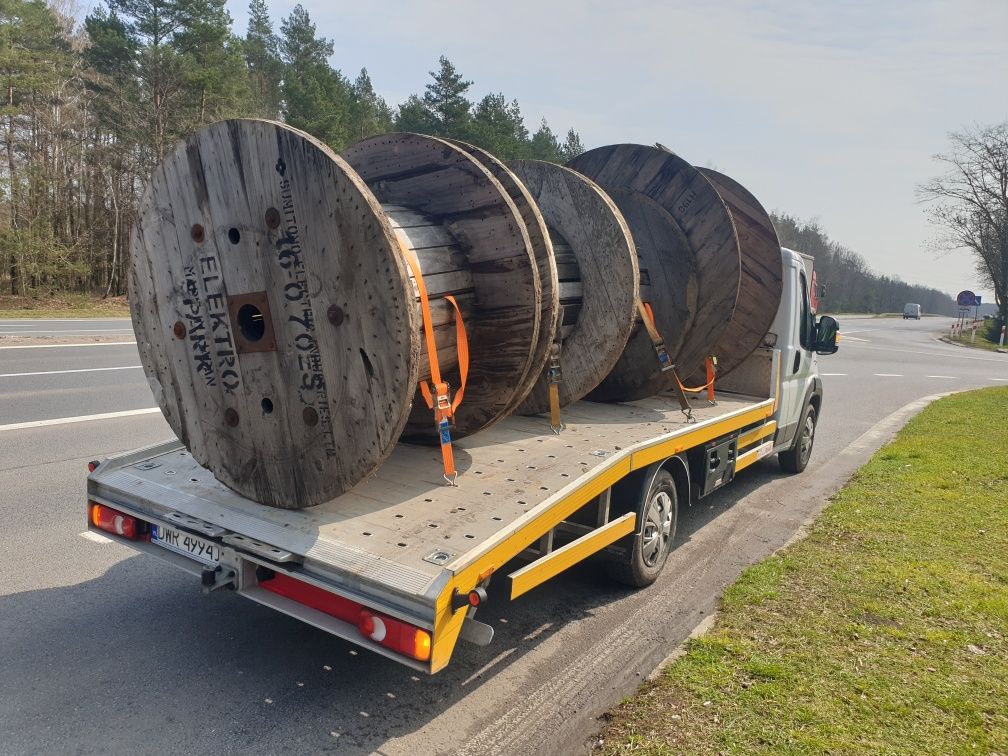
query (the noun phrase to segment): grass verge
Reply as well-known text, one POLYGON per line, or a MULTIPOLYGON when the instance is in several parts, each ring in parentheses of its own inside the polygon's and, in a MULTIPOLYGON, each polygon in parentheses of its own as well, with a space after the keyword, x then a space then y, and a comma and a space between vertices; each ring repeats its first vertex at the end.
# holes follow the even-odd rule
POLYGON ((962 336, 955 338, 950 337, 947 333, 940 340, 950 343, 996 352, 1004 352, 1005 348, 1000 347, 997 342, 1000 337, 1000 329, 995 333, 995 320, 986 320, 977 330, 975 339, 971 339, 971 333, 968 331, 962 336))
POLYGON ((814 523, 807 538, 747 570, 723 595, 721 614, 711 632, 689 644, 685 655, 605 717, 601 751, 612 754, 635 753, 1008 753, 1008 388, 999 387, 950 396, 928 407, 856 474, 814 523))
POLYGON ((130 317, 129 307, 125 297, 96 298, 85 295, 65 294, 41 298, 0 295, 0 319, 20 318, 24 319, 39 318, 99 318, 130 317))

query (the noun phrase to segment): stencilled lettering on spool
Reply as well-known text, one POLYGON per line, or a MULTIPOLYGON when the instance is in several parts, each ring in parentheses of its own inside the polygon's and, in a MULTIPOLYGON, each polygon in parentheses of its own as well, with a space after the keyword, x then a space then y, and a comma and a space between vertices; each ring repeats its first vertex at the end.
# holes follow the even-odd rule
POLYGON ((301 235, 289 179, 285 177, 286 167, 282 159, 277 159, 278 172, 282 177, 280 183, 283 230, 276 242, 277 262, 289 279, 284 288, 287 323, 293 325, 293 341, 297 354, 298 366, 301 372, 300 395, 306 406, 306 424, 313 428, 316 424, 321 428, 324 449, 328 458, 335 458, 338 454, 329 401, 329 393, 322 367, 322 357, 315 334, 316 323, 307 276, 302 256, 301 235), (307 423, 309 416, 316 422, 307 423), (284 171, 278 168, 284 164, 284 171))
POLYGON ((690 189, 677 207, 677 213, 684 213, 689 209, 696 199, 697 195, 695 190, 690 189))
POLYGON ((219 261, 213 254, 199 257, 201 278, 208 308, 208 316, 210 320, 210 335, 213 341, 213 353, 216 360, 221 384, 229 394, 233 394, 241 384, 240 376, 236 368, 236 356, 228 319, 227 305, 220 273, 219 261))
POLYGON ((197 373, 203 376, 207 386, 216 386, 216 376, 213 366, 211 351, 208 343, 206 325, 199 296, 200 290, 195 266, 184 267, 185 280, 184 278, 185 294, 183 304, 186 309, 184 315, 188 323, 188 335, 194 367, 197 373))

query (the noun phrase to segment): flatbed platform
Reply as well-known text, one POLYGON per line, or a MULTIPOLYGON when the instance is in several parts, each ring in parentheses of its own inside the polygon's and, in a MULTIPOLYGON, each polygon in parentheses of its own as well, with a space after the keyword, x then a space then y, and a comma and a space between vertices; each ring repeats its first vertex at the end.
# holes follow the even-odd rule
POLYGON ((109 460, 89 482, 89 493, 113 503, 127 503, 157 516, 175 512, 207 522, 291 556, 282 558, 366 593, 393 594, 432 604, 445 580, 512 536, 543 518, 544 531, 629 472, 721 434, 747 424, 765 420, 773 411, 773 399, 721 393, 716 406, 697 401, 689 424, 673 397, 661 396, 625 404, 603 404, 583 401, 564 409, 565 431, 552 435, 544 418, 512 416, 480 434, 455 441, 455 458, 460 474, 457 488, 444 484, 438 448, 401 444, 372 477, 339 498, 305 510, 282 510, 261 505, 232 492, 196 463, 180 443, 173 441, 109 460))

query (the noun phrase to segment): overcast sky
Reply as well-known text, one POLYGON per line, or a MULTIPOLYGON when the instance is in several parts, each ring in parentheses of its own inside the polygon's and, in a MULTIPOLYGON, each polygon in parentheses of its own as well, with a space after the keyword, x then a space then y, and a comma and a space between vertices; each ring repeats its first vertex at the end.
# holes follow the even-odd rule
MULTIPOLYGON (((913 194, 916 185, 936 172, 931 156, 947 147, 947 132, 971 124, 1008 121, 1008 0, 713 0, 531 2, 527 0, 350 3, 303 1, 322 35, 335 39, 333 63, 351 78, 366 65, 378 92, 393 105, 424 88, 440 54, 446 55, 473 84, 473 99, 493 90, 518 99, 531 128, 545 116, 555 131, 578 130, 586 147, 621 142, 662 143, 696 164, 714 166, 748 186, 768 208, 818 220, 833 238, 861 253, 875 270, 951 292, 970 287, 992 299, 992 293, 976 286, 972 263, 965 255, 937 257, 925 247, 934 234, 913 194)), ((228 0, 237 32, 244 33, 247 16, 244 0, 228 0)), ((277 24, 295 3, 275 0, 269 4, 277 24)))

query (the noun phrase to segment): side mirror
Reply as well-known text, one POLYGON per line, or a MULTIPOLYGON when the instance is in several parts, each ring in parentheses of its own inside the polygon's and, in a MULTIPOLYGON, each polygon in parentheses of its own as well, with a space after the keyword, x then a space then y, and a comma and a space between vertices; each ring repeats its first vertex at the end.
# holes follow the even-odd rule
POLYGON ((816 330, 814 342, 814 351, 821 355, 827 355, 832 354, 838 351, 837 339, 839 332, 839 325, 836 319, 830 316, 825 315, 820 317, 816 326, 816 330))

